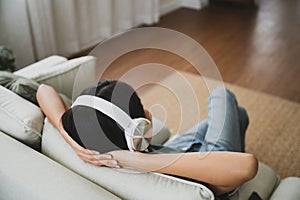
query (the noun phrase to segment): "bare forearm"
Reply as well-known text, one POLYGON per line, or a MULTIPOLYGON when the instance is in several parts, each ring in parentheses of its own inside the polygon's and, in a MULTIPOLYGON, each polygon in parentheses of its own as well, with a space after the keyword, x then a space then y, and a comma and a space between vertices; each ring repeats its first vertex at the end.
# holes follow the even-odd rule
MULTIPOLYGON (((196 152, 192 153, 186 153, 182 154, 172 164, 162 168, 158 170, 158 172, 171 174, 174 173, 177 175, 183 176, 206 182, 210 184, 221 186, 235 185, 237 186, 250 179, 256 174, 256 170, 257 164, 256 159, 252 155, 232 152, 204 152, 202 153, 196 152)), ((163 156, 168 157, 169 155, 164 154, 163 156)))
POLYGON ((119 151, 119 152, 112 155, 119 161, 121 165, 142 169, 148 171, 153 171, 168 174, 177 175, 194 179, 208 183, 212 185, 227 188, 228 190, 233 189, 248 180, 254 177, 257 171, 257 160, 253 156, 249 154, 230 152, 220 152, 200 153, 196 152, 192 153, 174 154, 148 154, 132 152, 119 151))

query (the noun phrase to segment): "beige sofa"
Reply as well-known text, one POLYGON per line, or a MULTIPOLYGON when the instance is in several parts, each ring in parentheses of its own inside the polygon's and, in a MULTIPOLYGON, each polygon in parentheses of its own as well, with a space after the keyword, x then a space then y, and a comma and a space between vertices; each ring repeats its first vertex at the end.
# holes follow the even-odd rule
MULTIPOLYGON (((115 169, 104 167, 97 167, 83 162, 76 155, 53 126, 43 115, 38 107, 4 88, 0 87, 0 173, 0 199, 10 200, 17 199, 120 199, 214 199, 213 193, 206 187, 200 184, 156 173, 144 172, 129 168, 115 169)), ((71 98, 78 95, 80 89, 91 84, 89 79, 77 86, 75 91, 73 86, 79 83, 75 81, 78 75, 88 77, 94 73, 95 67, 95 58, 90 56, 69 60, 59 56, 52 56, 14 73, 52 86, 58 91, 71 98)), ((240 189, 231 199, 248 199, 255 191, 261 199, 299 199, 299 193, 300 183, 299 178, 289 178, 281 180, 272 169, 260 162, 258 175, 252 180, 244 184, 240 189)), ((169 137, 171 132, 157 119, 154 123, 158 123, 162 128, 159 135, 154 139, 152 143, 164 143, 169 137)))

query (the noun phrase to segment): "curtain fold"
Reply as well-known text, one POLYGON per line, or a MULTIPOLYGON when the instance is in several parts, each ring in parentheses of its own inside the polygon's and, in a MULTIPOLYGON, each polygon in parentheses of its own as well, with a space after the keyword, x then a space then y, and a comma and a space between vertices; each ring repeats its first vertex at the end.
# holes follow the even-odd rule
POLYGON ((26 0, 28 14, 31 28, 34 52, 36 52, 36 59, 41 59, 50 55, 57 54, 65 56, 69 56, 94 45, 114 34, 121 32, 141 24, 150 24, 157 23, 159 19, 159 0, 71 0, 26 0))

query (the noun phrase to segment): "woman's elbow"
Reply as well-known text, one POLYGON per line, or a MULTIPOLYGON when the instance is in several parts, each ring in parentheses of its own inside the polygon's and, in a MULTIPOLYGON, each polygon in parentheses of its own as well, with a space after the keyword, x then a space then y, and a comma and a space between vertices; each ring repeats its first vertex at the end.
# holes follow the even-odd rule
POLYGON ((43 102, 48 100, 51 95, 51 93, 54 89, 50 86, 43 84, 41 84, 38 88, 36 94, 36 98, 39 105, 41 106, 41 102, 42 104, 43 102))
POLYGON ((51 88, 53 87, 43 84, 39 85, 39 86, 37 90, 37 93, 36 94, 37 98, 42 96, 50 92, 48 91, 53 89, 51 88))
POLYGON ((246 159, 247 165, 245 172, 246 172, 245 175, 245 181, 251 180, 251 179, 255 177, 258 171, 258 162, 257 158, 253 155, 252 154, 248 154, 246 159))
POLYGON ((52 87, 45 84, 40 84, 38 88, 37 93, 41 93, 45 91, 50 89, 52 87))

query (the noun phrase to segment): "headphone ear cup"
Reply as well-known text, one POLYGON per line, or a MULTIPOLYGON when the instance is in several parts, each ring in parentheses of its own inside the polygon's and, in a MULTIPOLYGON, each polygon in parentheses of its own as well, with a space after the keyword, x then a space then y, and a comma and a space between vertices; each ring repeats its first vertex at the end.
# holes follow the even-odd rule
POLYGON ((127 130, 125 131, 127 144, 128 144, 128 148, 131 149, 139 151, 143 151, 147 149, 150 143, 152 136, 152 125, 150 121, 148 119, 144 118, 135 118, 137 119, 133 119, 133 123, 131 127, 127 130))

